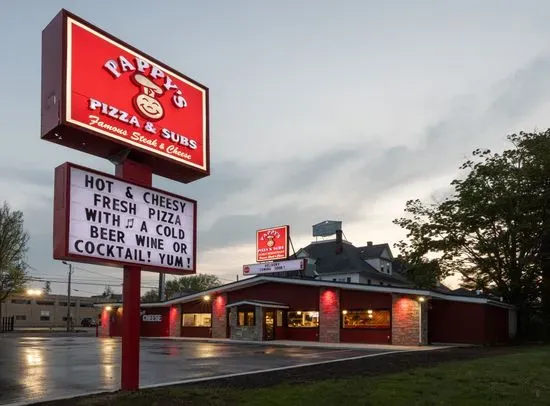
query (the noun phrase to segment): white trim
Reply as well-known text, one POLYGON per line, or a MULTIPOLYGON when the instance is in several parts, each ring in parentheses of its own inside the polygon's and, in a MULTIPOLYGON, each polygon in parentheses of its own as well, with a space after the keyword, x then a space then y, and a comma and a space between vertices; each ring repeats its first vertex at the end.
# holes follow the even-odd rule
POLYGON ((207 108, 206 103, 207 93, 207 89, 199 86, 183 78, 169 69, 159 66, 143 55, 133 51, 101 34, 89 27, 67 16, 66 33, 66 76, 65 80, 66 86, 65 120, 75 125, 123 142, 131 145, 135 147, 172 160, 185 165, 197 168, 204 171, 207 171, 207 151, 208 145, 207 134, 207 108), (202 96, 202 120, 203 129, 202 134, 203 162, 202 166, 191 161, 175 156, 136 142, 131 139, 87 124, 72 118, 72 25, 75 25, 106 42, 126 52, 147 62, 152 66, 156 66, 163 71, 201 92, 202 96))
POLYGON ((268 282, 299 285, 306 286, 327 287, 368 292, 376 292, 414 296, 423 296, 427 298, 432 298, 451 301, 470 303, 487 304, 494 306, 515 309, 513 305, 484 298, 480 298, 450 295, 427 290, 382 286, 368 285, 348 283, 340 283, 328 281, 296 279, 271 277, 261 275, 242 280, 187 296, 160 303, 156 303, 142 304, 143 307, 156 307, 186 303, 202 298, 205 295, 212 295, 237 290, 247 286, 251 286, 268 282))
POLYGON ((247 304, 259 307, 272 308, 284 309, 288 309, 289 307, 288 305, 278 304, 275 303, 271 304, 267 302, 248 300, 243 300, 241 301, 225 305, 227 309, 228 308, 247 304))

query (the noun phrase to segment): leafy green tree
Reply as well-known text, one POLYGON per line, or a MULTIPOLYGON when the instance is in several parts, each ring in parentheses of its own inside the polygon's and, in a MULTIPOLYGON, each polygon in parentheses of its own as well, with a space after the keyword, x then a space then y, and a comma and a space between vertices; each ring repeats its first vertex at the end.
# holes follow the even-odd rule
POLYGON ((158 294, 158 290, 154 289, 147 291, 141 298, 141 302, 144 303, 153 303, 158 302, 159 298, 158 294))
POLYGON ((493 292, 519 307, 521 315, 528 308, 543 301, 548 324, 550 326, 549 278, 550 252, 550 134, 550 130, 540 133, 521 133, 507 136, 513 146, 500 154, 480 149, 474 150, 472 158, 464 163, 461 168, 466 172, 465 176, 450 183, 454 191, 441 203, 425 204, 418 200, 411 200, 406 203, 405 216, 393 221, 407 231, 407 240, 397 244, 406 258, 414 264, 423 261, 429 256, 437 258, 440 269, 437 273, 440 278, 455 273, 461 274, 463 286, 493 292))
POLYGON ((178 296, 190 290, 195 291, 201 291, 213 288, 221 285, 222 284, 219 278, 215 275, 201 274, 195 274, 197 275, 187 276, 165 282, 165 290, 166 298, 170 298, 178 296))
POLYGON ((24 229, 24 217, 22 211, 13 211, 6 201, 0 208, 0 306, 10 293, 21 291, 24 289, 27 278, 25 270, 26 266, 25 260, 28 249, 29 235, 24 229))

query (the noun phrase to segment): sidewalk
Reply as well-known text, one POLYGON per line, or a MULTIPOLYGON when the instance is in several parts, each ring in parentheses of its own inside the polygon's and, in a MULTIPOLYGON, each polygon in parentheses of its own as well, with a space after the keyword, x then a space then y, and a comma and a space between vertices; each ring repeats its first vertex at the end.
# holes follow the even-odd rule
POLYGON ((289 347, 321 348, 336 349, 378 350, 397 351, 430 351, 448 348, 461 347, 464 345, 438 345, 416 346, 406 346, 375 344, 347 343, 332 343, 305 341, 277 340, 269 341, 251 341, 227 339, 209 338, 179 337, 142 337, 142 340, 173 340, 178 341, 201 342, 221 343, 232 344, 248 344, 289 347))
POLYGON ((14 331, 8 332, 0 333, 0 337, 21 336, 25 335, 28 336, 42 336, 46 335, 61 336, 95 336, 96 332, 95 328, 83 328, 81 327, 77 328, 75 327, 73 331, 67 332, 65 327, 55 327, 51 328, 45 327, 26 327, 24 328, 15 328, 14 331))

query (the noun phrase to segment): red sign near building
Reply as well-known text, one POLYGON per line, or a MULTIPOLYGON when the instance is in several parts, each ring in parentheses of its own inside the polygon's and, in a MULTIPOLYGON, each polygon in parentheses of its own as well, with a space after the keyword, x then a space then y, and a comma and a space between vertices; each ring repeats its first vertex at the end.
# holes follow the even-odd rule
POLYGON ((43 31, 42 116, 42 138, 106 158, 112 157, 126 148, 130 150, 130 157, 150 166, 154 173, 179 181, 188 182, 209 175, 208 89, 202 85, 64 10, 43 31))
POLYGON ((289 225, 280 226, 266 229, 258 230, 256 234, 256 248, 257 252, 256 257, 257 262, 280 260, 288 258, 289 248, 289 225))

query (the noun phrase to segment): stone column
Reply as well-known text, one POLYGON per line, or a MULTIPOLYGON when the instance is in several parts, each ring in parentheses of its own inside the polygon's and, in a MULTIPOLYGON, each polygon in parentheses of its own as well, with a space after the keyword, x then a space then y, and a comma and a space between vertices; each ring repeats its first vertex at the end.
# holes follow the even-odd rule
POLYGON ((212 304, 212 338, 226 338, 227 332, 227 319, 226 314, 227 294, 224 293, 214 298, 212 304))
POLYGON ((415 346, 427 344, 427 306, 426 302, 419 302, 417 297, 411 296, 392 295, 392 344, 396 345, 415 346), (420 325, 420 309, 422 309, 422 329, 420 325))
POLYGON ((256 306, 255 311, 255 325, 254 332, 251 339, 254 341, 263 341, 264 337, 263 336, 264 314, 264 310, 261 306, 256 306))
POLYGON ((232 339, 236 339, 238 338, 236 333, 237 331, 237 322, 238 316, 237 309, 236 307, 232 307, 231 306, 229 315, 230 329, 230 338, 232 339))
POLYGON ((340 292, 338 289, 328 288, 320 288, 319 309, 320 312, 319 317, 319 342, 338 343, 340 340, 340 292))
POLYGON ((181 317, 181 306, 177 305, 169 308, 169 337, 180 337, 181 335, 182 318, 181 317))

